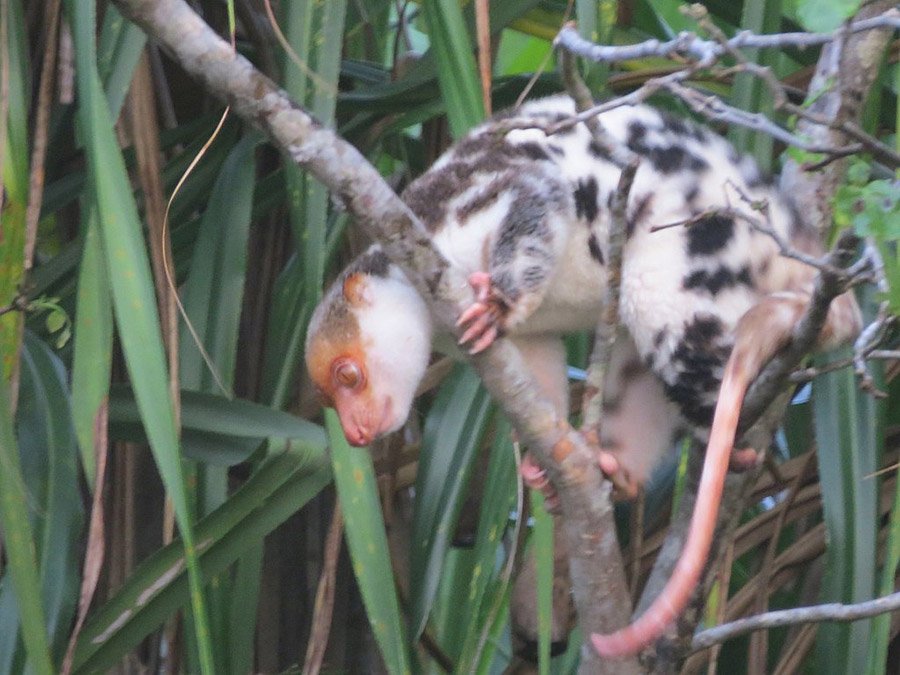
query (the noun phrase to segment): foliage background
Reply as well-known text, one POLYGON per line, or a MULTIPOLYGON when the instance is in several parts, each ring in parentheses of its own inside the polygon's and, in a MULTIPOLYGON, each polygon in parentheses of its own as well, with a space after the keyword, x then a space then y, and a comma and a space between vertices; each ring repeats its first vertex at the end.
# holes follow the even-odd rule
MULTIPOLYGON (((109 4, 0 0, 0 143, 4 197, 0 214, 0 302, 13 309, 0 317, 0 347, 7 384, 0 387, 0 673, 59 671, 74 631, 80 594, 98 577, 93 603, 70 654, 72 670, 279 671, 314 661, 306 646, 323 645, 326 667, 349 671, 499 671, 510 661, 504 558, 513 544, 514 466, 507 427, 470 370, 438 360, 410 428, 364 453, 346 448, 332 419, 324 423, 301 366, 306 322, 325 282, 365 244, 319 185, 269 148, 256 133, 229 115, 193 170, 185 171, 218 126, 224 112, 109 4), (194 331, 178 318, 165 266, 169 265, 194 331), (343 519, 335 516, 335 488, 341 495, 343 519), (322 577, 332 585, 316 600, 322 577), (186 545, 172 538, 176 523, 186 545)), ((449 0, 282 1, 274 13, 294 58, 282 49, 263 2, 204 2, 195 5, 221 34, 237 33, 236 48, 323 120, 331 123, 399 188, 484 115, 472 48, 473 6, 449 0)), ((898 550, 894 473, 871 477, 877 467, 892 463, 898 398, 889 383, 881 403, 856 392, 852 374, 844 370, 817 382, 814 394, 791 408, 780 449, 780 479, 763 478, 709 612, 719 621, 763 609, 827 601, 856 602, 893 589, 898 550), (815 425, 819 461, 810 460, 815 425)), ((855 625, 772 630, 768 640, 736 639, 716 655, 722 672, 877 672, 885 667, 892 622, 885 618, 855 625)), ((532 96, 560 90, 550 43, 569 9, 564 1, 519 0, 492 4, 494 108, 511 105, 527 87, 532 96)), ((573 2, 581 32, 600 42, 622 44, 694 29, 675 1, 573 2)), ((855 170, 838 200, 838 219, 880 242, 890 274, 896 270, 896 181, 877 166, 855 170)), ((704 3, 725 31, 829 30, 856 9, 852 2, 774 1, 738 3, 704 3)), ((642 537, 632 536, 630 570, 639 577, 650 567, 670 505, 673 468, 648 488, 642 537)), ((865 128, 896 146, 898 73, 896 43, 866 106, 865 128)), ((598 98, 625 92, 673 64, 650 59, 585 72, 598 98)), ((798 95, 809 77, 816 53, 785 50, 758 55, 798 95)), ((769 111, 764 89, 738 77, 692 83, 746 109, 769 111)), ((752 134, 730 130, 732 141, 774 170, 784 149, 752 134)), ((542 641, 543 666, 567 673, 577 664, 578 638, 548 665, 549 640, 542 641)), ((585 364, 587 339, 570 340, 570 363, 585 364)), ((698 654, 684 668, 700 668, 709 654, 698 654)), ((687 115, 669 99, 653 102, 687 115)), ((635 534, 623 509, 622 532, 635 534)))

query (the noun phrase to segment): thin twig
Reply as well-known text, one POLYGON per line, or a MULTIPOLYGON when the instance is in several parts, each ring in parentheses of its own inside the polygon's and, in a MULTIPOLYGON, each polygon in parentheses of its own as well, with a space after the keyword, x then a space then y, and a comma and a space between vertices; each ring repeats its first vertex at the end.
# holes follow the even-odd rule
POLYGON ((850 622, 900 610, 900 591, 887 596, 855 604, 830 603, 821 605, 774 611, 739 620, 702 631, 693 638, 691 646, 692 650, 705 649, 732 638, 757 630, 791 625, 830 621, 839 622, 850 622))
POLYGON ((307 675, 317 675, 321 670, 328 642, 332 621, 338 560, 342 544, 343 526, 343 518, 340 502, 336 499, 324 548, 324 559, 314 604, 312 628, 307 647, 302 674, 307 675))
POLYGON ((478 65, 481 83, 484 112, 485 116, 492 116, 491 84, 492 83, 491 74, 492 65, 490 23, 488 0, 476 0, 475 5, 478 65))
POLYGON ((849 286, 849 278, 841 268, 855 255, 857 238, 846 232, 838 241, 828 256, 816 279, 807 309, 793 330, 790 343, 765 366, 748 391, 744 401, 740 429, 744 429, 761 414, 780 389, 786 378, 804 356, 810 352, 824 325, 832 300, 846 291, 849 286))
POLYGON ((96 465, 90 516, 88 528, 88 535, 83 566, 76 622, 71 633, 61 669, 62 675, 68 675, 72 669, 75 651, 87 614, 93 600, 102 570, 105 556, 106 542, 104 514, 104 492, 108 454, 108 402, 104 402, 98 408, 95 416, 93 428, 94 450, 96 465))
POLYGON ((653 56, 670 57, 676 56, 702 62, 715 60, 726 54, 729 49, 753 49, 782 48, 790 46, 802 48, 824 45, 845 34, 866 31, 876 28, 900 29, 900 10, 894 8, 878 16, 854 22, 828 33, 805 33, 799 32, 764 35, 755 34, 749 31, 740 31, 727 42, 727 47, 712 40, 705 40, 690 32, 681 32, 674 39, 664 42, 654 39, 631 45, 619 46, 599 46, 581 37, 573 27, 565 26, 556 37, 556 43, 573 53, 593 61, 609 63, 641 59, 653 56))
POLYGON ((41 70, 41 78, 35 115, 34 138, 31 157, 32 161, 29 178, 29 191, 26 215, 24 261, 23 266, 26 274, 32 269, 45 179, 45 166, 51 103, 53 87, 60 17, 60 0, 48 0, 45 14, 46 36, 44 46, 44 55, 41 70))

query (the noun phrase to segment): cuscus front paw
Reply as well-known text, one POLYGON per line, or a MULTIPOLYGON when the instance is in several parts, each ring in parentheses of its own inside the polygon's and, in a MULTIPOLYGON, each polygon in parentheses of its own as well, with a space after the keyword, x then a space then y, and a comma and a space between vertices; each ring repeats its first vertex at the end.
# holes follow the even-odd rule
MULTIPOLYGON (((639 483, 631 478, 628 473, 622 467, 615 453, 601 449, 595 445, 595 453, 597 464, 604 475, 613 485, 614 490, 613 497, 617 500, 628 500, 633 499, 638 495, 639 483)), ((526 486, 543 493, 545 510, 551 513, 558 513, 560 509, 560 501, 558 493, 547 477, 546 471, 539 466, 530 454, 526 454, 522 461, 520 472, 526 486)))
POLYGON ((550 513, 558 513, 560 510, 560 502, 558 494, 550 482, 547 476, 546 471, 539 466, 530 454, 526 454, 522 460, 520 471, 524 482, 527 487, 540 492, 543 496, 545 509, 550 513))
POLYGON ((459 340, 459 345, 469 345, 469 354, 476 354, 488 348, 502 334, 502 323, 508 311, 508 304, 492 286, 490 274, 485 272, 475 272, 470 275, 468 280, 476 296, 476 301, 460 315, 456 325, 465 329, 459 340))

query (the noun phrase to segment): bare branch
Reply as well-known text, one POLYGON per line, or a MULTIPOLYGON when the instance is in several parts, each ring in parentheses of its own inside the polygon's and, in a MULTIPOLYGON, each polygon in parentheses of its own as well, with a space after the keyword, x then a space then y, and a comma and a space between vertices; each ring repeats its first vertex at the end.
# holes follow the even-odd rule
POLYGON ((839 146, 818 145, 786 130, 761 113, 752 113, 730 106, 716 96, 704 93, 675 81, 665 85, 665 89, 685 102, 695 112, 714 122, 721 122, 746 128, 766 134, 786 144, 809 152, 826 154, 837 157, 843 157, 861 152, 864 148, 862 143, 839 146))
MULTIPOLYGON (((592 440, 596 440, 594 431, 600 427, 602 412, 602 404, 605 393, 604 383, 619 325, 619 308, 622 262, 627 226, 627 207, 632 185, 641 159, 623 144, 615 141, 606 134, 599 119, 596 115, 585 121, 594 141, 604 148, 622 170, 610 204, 610 219, 606 260, 606 287, 602 304, 602 311, 595 330, 595 338, 585 384, 582 406, 583 416, 583 429, 589 433, 592 440)), ((561 54, 561 67, 567 90, 576 103, 576 110, 582 112, 593 107, 592 95, 576 71, 574 56, 563 50, 561 54)))
POLYGON ((711 62, 728 53, 732 49, 757 49, 793 47, 804 48, 819 46, 832 42, 842 34, 868 31, 877 28, 900 29, 900 10, 893 8, 878 16, 853 22, 847 26, 828 33, 804 33, 800 32, 764 35, 758 35, 748 31, 741 31, 723 45, 716 41, 705 40, 689 32, 683 32, 673 39, 664 43, 655 39, 631 45, 619 46, 600 46, 582 38, 574 27, 568 25, 561 30, 556 39, 556 44, 573 53, 593 61, 611 63, 657 56, 664 57, 680 57, 704 63, 711 62))
POLYGON ((900 591, 877 599, 849 605, 834 603, 769 612, 701 631, 694 638, 690 647, 695 651, 706 648, 752 631, 790 625, 829 621, 848 622, 880 615, 900 609, 900 591))

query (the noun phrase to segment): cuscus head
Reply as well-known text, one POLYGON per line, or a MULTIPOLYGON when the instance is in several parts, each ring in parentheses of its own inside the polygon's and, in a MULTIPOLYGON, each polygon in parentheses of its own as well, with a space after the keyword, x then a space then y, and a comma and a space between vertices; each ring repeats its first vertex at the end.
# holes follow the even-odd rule
POLYGON ((427 306, 399 268, 392 264, 380 249, 373 247, 353 262, 330 288, 312 316, 306 342, 306 364, 311 377, 326 405, 334 407, 338 413, 345 436, 352 445, 363 446, 383 435, 399 429, 407 419, 415 392, 428 364, 431 341, 431 320, 427 306))

